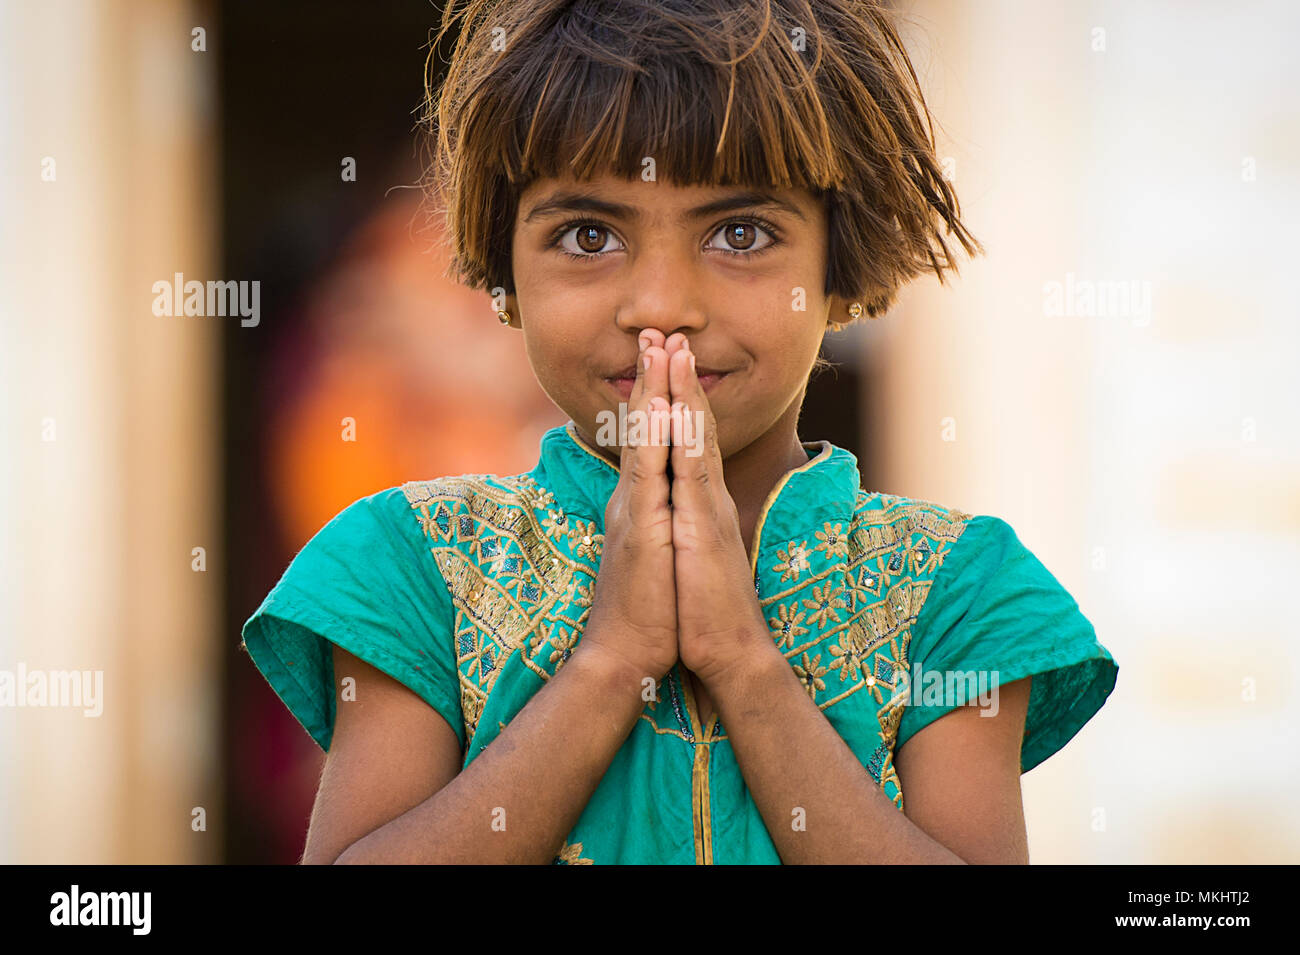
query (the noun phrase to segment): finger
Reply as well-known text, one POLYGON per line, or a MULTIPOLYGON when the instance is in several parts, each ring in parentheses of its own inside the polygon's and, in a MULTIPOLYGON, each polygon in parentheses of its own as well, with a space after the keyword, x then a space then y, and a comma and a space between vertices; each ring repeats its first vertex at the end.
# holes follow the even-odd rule
POLYGON ((706 394, 695 370, 695 356, 684 339, 681 347, 671 354, 669 361, 669 399, 675 404, 680 402, 691 414, 690 418, 680 420, 683 453, 690 452, 687 456, 707 466, 712 470, 716 467, 718 478, 722 473, 722 463, 716 438, 716 423, 706 394))
POLYGON ((674 480, 674 502, 704 508, 700 514, 719 514, 719 496, 727 493, 723 476, 723 467, 716 437, 716 425, 705 394, 694 369, 694 358, 687 344, 672 354, 669 373, 673 407, 682 409, 672 417, 673 437, 670 459, 674 480))
POLYGON ((668 399, 667 363, 659 364, 653 359, 663 351, 664 336, 658 329, 647 328, 642 330, 638 336, 638 346, 639 350, 636 365, 636 377, 627 404, 629 412, 633 409, 645 410, 649 398, 657 394, 668 399), (645 359, 648 354, 652 360, 648 367, 645 359))
POLYGON ((657 440, 657 423, 666 417, 668 402, 663 393, 667 388, 667 357, 661 348, 650 347, 643 350, 638 365, 638 381, 633 390, 636 401, 630 401, 626 413, 626 433, 620 464, 620 482, 626 483, 629 517, 639 526, 645 527, 664 518, 668 504, 669 486, 666 472, 669 453, 667 434, 657 440))
MULTIPOLYGON (((668 396, 670 403, 689 402, 693 393, 701 387, 695 374, 688 340, 684 333, 674 333, 665 341, 665 350, 668 355, 669 378, 668 389, 668 396)), ((679 413, 674 419, 679 426, 683 423, 679 413)), ((677 444, 683 435, 679 433, 672 443, 677 444)))
POLYGON ((670 406, 668 400, 660 395, 654 395, 648 403, 648 436, 649 448, 662 456, 665 466, 669 459, 671 440, 671 423, 670 406))
POLYGON ((634 524, 640 527, 648 527, 669 517, 670 488, 667 474, 669 430, 667 423, 669 411, 667 400, 661 396, 654 396, 648 400, 646 408, 636 413, 645 415, 643 433, 637 436, 632 435, 633 428, 642 426, 634 423, 629 411, 629 433, 628 444, 634 446, 630 452, 625 452, 626 468, 620 473, 620 482, 626 484, 628 513, 634 524), (661 430, 663 438, 656 437, 661 430))
POLYGON ((669 401, 669 356, 661 346, 651 345, 645 349, 644 354, 651 359, 649 367, 644 371, 644 393, 647 406, 649 398, 662 397, 665 401, 665 407, 669 401))
MULTIPOLYGON (((669 457, 669 445, 671 437, 667 414, 669 406, 668 356, 661 347, 651 345, 643 352, 648 359, 648 365, 645 369, 644 401, 640 408, 645 412, 644 429, 638 436, 643 443, 647 462, 653 467, 656 474, 664 473, 669 457)), ((629 423, 629 433, 633 429, 629 423)))
MULTIPOLYGON (((626 404, 625 420, 631 419, 633 410, 644 411, 651 396, 647 392, 647 382, 649 367, 653 362, 653 358, 647 352, 651 338, 643 333, 638 340, 640 349, 636 361, 636 376, 626 404)), ((632 439, 636 436, 629 433, 624 441, 624 435, 618 436, 621 444, 620 461, 620 471, 627 470, 635 458, 639 443, 632 439)))
POLYGON ((653 467, 656 474, 665 469, 668 461, 670 435, 666 414, 650 417, 651 402, 657 398, 662 400, 662 410, 666 413, 669 404, 668 357, 662 346, 665 337, 658 329, 648 328, 643 330, 637 338, 643 349, 638 364, 639 393, 634 389, 635 400, 629 400, 628 413, 628 441, 647 445, 646 467, 653 467), (642 417, 632 414, 635 409, 642 417))
POLYGON ((665 347, 665 337, 663 332, 657 328, 649 327, 645 327, 639 334, 639 338, 643 337, 647 339, 647 345, 644 347, 665 347))
POLYGON ((628 407, 639 407, 643 399, 645 376, 645 352, 652 342, 644 331, 638 338, 638 352, 635 364, 635 375, 633 387, 629 395, 628 402, 628 407))

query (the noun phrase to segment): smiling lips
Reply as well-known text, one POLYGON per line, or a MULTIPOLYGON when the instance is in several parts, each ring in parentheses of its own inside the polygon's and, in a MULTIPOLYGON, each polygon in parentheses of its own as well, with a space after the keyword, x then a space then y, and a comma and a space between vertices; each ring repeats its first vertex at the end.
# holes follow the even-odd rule
MULTIPOLYGON (((614 375, 605 377, 605 381, 609 383, 620 395, 624 402, 628 400, 635 383, 636 374, 635 365, 629 365, 614 375)), ((715 370, 697 364, 696 374, 706 395, 724 378, 728 376, 730 372, 715 370)))

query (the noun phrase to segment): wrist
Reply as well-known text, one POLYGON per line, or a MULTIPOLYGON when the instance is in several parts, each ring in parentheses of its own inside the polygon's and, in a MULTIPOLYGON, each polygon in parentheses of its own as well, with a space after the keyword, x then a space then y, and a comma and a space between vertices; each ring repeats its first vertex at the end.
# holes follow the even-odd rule
POLYGON ((606 645, 594 642, 580 642, 570 662, 581 661, 583 668, 606 686, 634 688, 639 694, 645 678, 650 677, 657 682, 663 675, 653 673, 651 668, 638 663, 606 645))
POLYGON ((755 640, 743 654, 712 670, 707 674, 698 674, 710 693, 718 697, 726 696, 739 688, 751 686, 789 673, 790 664, 765 632, 763 641, 755 640))

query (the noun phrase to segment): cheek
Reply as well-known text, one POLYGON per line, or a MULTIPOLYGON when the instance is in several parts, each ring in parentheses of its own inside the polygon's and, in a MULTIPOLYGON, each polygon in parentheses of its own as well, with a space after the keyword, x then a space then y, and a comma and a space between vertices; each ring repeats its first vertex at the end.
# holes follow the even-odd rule
POLYGON ((575 416, 581 415, 588 399, 584 392, 584 352, 581 341, 570 336, 539 332, 536 328, 553 328, 554 324, 545 324, 545 318, 535 318, 534 331, 523 331, 525 352, 535 377, 547 396, 566 413, 575 416))
POLYGON ((563 356, 557 354, 556 343, 544 335, 524 332, 525 352, 539 382, 550 392, 557 386, 562 385, 564 376, 556 373, 558 369, 564 366, 563 356))
POLYGON ((523 332, 525 347, 530 359, 535 359, 538 367, 552 375, 571 376, 579 370, 579 363, 587 354, 587 339, 553 319, 542 317, 534 320, 533 326, 523 332))
POLYGON ((813 326, 808 313, 799 312, 777 316, 758 327, 750 337, 750 347, 757 360, 759 367, 765 369, 763 378, 775 387, 786 384, 792 379, 798 379, 801 386, 818 353, 823 337, 821 331, 813 326))

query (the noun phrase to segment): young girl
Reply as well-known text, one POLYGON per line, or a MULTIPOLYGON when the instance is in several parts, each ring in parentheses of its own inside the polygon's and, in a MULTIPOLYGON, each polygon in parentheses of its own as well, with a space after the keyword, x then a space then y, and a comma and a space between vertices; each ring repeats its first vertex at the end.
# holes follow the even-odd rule
POLYGON ((865 0, 705 0, 687 5, 653 1, 473 0, 443 17, 462 28, 440 97, 428 99, 438 158, 435 175, 461 280, 494 295, 503 335, 517 329, 542 389, 572 421, 541 436, 537 466, 517 476, 465 475, 409 483, 356 501, 309 541, 242 630, 248 653, 279 696, 328 755, 305 847, 304 862, 763 863, 1028 862, 1019 777, 1068 743, 1113 689, 1118 668, 1075 602, 1001 519, 862 488, 853 454, 797 435, 801 402, 825 332, 884 312, 908 279, 953 268, 945 235, 977 252, 935 158, 928 113, 902 45, 881 6, 865 0))

